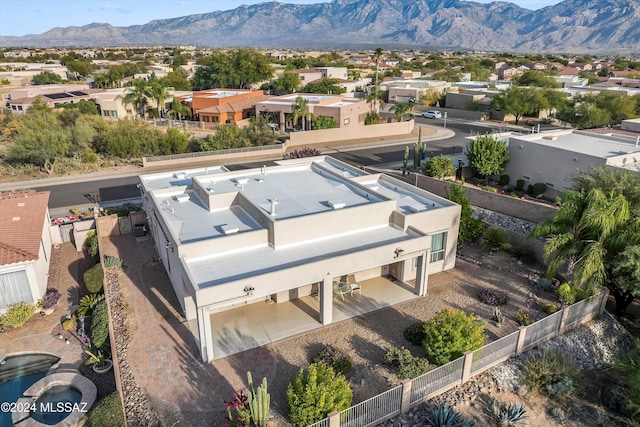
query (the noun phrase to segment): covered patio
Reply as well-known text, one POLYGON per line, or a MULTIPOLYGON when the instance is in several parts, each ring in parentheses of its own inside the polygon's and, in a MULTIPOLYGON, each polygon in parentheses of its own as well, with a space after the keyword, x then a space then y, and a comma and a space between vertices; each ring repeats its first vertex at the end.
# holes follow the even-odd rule
MULTIPOLYGON (((269 302, 259 302, 224 311, 211 314, 210 319, 213 344, 213 358, 216 359, 268 344, 275 341, 324 326, 319 320, 320 312, 320 298, 314 294, 281 303, 269 302)), ((411 285, 383 277, 377 277, 359 282, 362 292, 344 295, 344 301, 339 294, 334 294, 332 322, 337 322, 420 297, 411 285)), ((195 320, 189 323, 197 337, 197 325, 195 320)))

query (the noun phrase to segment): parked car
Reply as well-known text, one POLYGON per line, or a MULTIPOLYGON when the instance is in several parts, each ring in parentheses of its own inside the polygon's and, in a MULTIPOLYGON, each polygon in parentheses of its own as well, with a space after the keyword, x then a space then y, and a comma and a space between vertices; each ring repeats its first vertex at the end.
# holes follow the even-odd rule
POLYGON ((427 118, 437 119, 442 118, 442 115, 440 111, 433 110, 431 111, 427 111, 422 114, 422 117, 427 118))

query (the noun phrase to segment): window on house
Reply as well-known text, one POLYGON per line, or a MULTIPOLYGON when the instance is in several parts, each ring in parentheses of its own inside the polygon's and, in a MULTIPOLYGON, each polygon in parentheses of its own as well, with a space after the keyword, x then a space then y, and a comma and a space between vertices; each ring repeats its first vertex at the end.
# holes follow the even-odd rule
POLYGON ((447 233, 445 232, 440 233, 431 235, 432 239, 431 246, 431 251, 430 262, 434 262, 439 261, 444 259, 446 247, 447 233))
POLYGON ((8 305, 20 303, 21 302, 34 303, 32 295, 30 291, 30 287, 26 272, 25 270, 19 270, 5 273, 0 273, 0 310, 6 309, 8 305))

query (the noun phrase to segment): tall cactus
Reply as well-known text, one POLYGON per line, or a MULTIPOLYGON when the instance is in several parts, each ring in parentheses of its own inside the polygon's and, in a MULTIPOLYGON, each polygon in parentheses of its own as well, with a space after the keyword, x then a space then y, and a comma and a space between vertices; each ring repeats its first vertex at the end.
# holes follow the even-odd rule
POLYGON ((257 427, 265 427, 267 422, 270 404, 270 395, 267 391, 267 378, 263 378, 262 384, 258 388, 256 392, 253 385, 251 373, 247 372, 249 387, 248 403, 252 420, 257 427))
POLYGON ((408 146, 405 147, 403 162, 403 168, 404 166, 403 174, 408 168, 408 163, 409 155, 410 151, 408 146))

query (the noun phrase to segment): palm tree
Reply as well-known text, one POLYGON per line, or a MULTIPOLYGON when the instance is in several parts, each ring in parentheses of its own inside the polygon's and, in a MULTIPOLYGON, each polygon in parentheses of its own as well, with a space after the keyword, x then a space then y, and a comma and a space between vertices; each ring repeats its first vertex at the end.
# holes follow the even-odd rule
POLYGON ((188 106, 181 103, 177 97, 174 97, 171 105, 171 109, 167 113, 168 116, 175 119, 181 120, 191 115, 191 111, 188 106))
POLYGON ((398 102, 392 106, 391 110, 395 112, 395 117, 398 122, 402 121, 405 115, 410 114, 412 113, 410 113, 412 109, 412 104, 408 103, 400 102, 398 102))
POLYGON ((169 95, 167 88, 165 87, 156 80, 153 80, 151 84, 149 92, 150 96, 154 99, 157 105, 158 113, 158 117, 162 118, 165 106, 165 102, 169 95))
POLYGON ((593 189, 586 193, 568 190, 562 198, 562 204, 553 219, 541 223, 530 233, 530 237, 547 237, 544 249, 545 260, 548 264, 547 275, 551 277, 556 274, 559 268, 566 265, 568 274, 572 276, 574 284, 592 292, 607 282, 607 260, 615 256, 630 241, 636 241, 640 238, 630 225, 630 217, 629 204, 623 195, 608 195, 597 189, 593 189))
POLYGON ((308 111, 308 101, 302 97, 298 96, 295 101, 291 108, 291 119, 293 123, 293 128, 300 119, 302 122, 302 130, 304 131, 306 127, 305 124, 307 119, 308 111))
POLYGON ((366 101, 371 104, 371 113, 378 113, 380 109, 384 107, 385 104, 381 96, 381 91, 375 86, 370 93, 366 98, 366 101))
POLYGON ((375 62, 376 66, 375 81, 375 87, 377 88, 378 87, 378 83, 379 63, 380 59, 384 52, 385 51, 381 48, 379 47, 374 50, 373 58, 375 62))
POLYGON ((140 117, 144 118, 149 100, 152 96, 149 83, 143 79, 136 79, 132 81, 132 87, 127 90, 123 98, 123 104, 132 103, 140 117))

